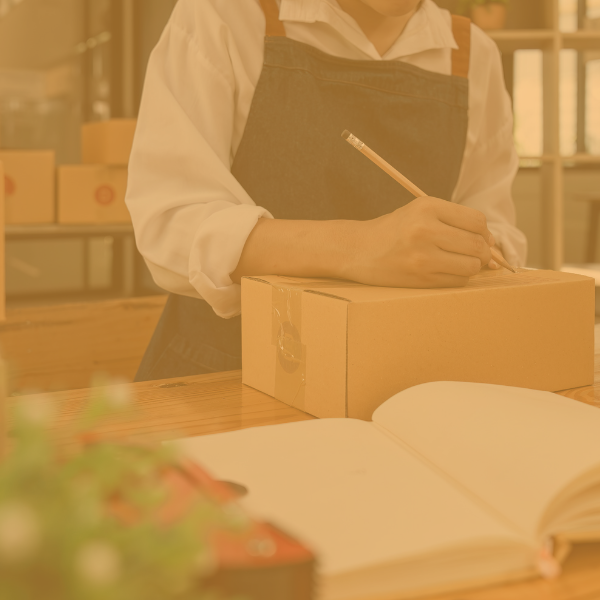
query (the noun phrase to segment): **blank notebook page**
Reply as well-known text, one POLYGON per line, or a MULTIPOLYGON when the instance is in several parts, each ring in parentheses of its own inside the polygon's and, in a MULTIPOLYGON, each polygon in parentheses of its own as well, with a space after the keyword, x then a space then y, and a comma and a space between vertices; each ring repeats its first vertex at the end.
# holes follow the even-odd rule
POLYGON ((529 536, 537 536, 540 519, 549 502, 576 478, 600 467, 600 410, 548 392, 483 384, 448 382, 437 382, 418 386, 401 392, 376 410, 373 416, 374 422, 391 432, 508 518, 529 536))
POLYGON ((324 420, 254 428, 228 433, 198 437, 177 442, 177 446, 219 478, 247 486, 249 493, 240 503, 254 514, 277 524, 318 552, 322 574, 333 574, 446 549, 450 546, 468 547, 474 541, 524 544, 519 538, 436 474, 423 467, 422 463, 370 422, 342 419, 324 420))

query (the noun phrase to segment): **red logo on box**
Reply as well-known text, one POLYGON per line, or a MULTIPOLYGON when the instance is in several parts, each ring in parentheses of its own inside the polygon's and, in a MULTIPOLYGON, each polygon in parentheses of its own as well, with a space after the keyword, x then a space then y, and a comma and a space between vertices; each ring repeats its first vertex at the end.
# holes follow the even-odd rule
POLYGON ((14 194, 16 191, 16 185, 13 179, 6 175, 5 175, 4 179, 5 189, 6 196, 10 196, 14 194))
POLYGON ((115 200, 116 196, 116 192, 112 186, 107 185, 103 185, 96 189, 95 198, 98 203, 102 205, 109 205, 115 200))

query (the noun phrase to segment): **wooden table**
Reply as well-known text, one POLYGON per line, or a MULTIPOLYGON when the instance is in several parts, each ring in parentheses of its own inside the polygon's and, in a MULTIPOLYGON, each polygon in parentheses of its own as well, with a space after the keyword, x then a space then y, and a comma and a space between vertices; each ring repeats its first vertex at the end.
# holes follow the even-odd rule
MULTIPOLYGON (((128 385, 114 386, 113 390, 131 395, 137 413, 122 420, 104 425, 99 431, 100 438, 117 440, 130 439, 158 442, 184 437, 223 432, 258 426, 309 420, 313 418, 241 383, 241 372, 222 373, 128 385)), ((567 561, 561 578, 552 582, 537 580, 465 593, 436 596, 433 600, 600 600, 600 544, 585 544, 576 548, 567 561)), ((49 396, 60 404, 60 420, 65 423, 76 418, 85 402, 93 395, 103 393, 105 388, 54 393, 49 396)), ((596 352, 596 382, 594 386, 562 392, 563 395, 600 408, 600 354, 596 352)), ((34 397, 29 396, 14 399, 14 402, 23 402, 34 397)))

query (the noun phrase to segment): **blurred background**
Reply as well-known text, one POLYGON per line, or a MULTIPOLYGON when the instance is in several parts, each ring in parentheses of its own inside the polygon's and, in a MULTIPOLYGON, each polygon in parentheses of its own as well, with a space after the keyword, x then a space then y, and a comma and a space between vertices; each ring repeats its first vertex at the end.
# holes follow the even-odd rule
MULTIPOLYGON (((172 11, 176 0, 0 0, 0 150, 54 150, 57 166, 81 163, 81 125, 86 122, 136 117, 148 58, 172 11)), ((140 296, 159 293, 135 248, 131 226, 125 223, 51 225, 47 223, 29 223, 27 218, 8 218, 6 235, 6 290, 8 307, 29 304, 129 296, 140 296)))
MULTIPOLYGON (((502 50, 507 86, 514 103, 516 144, 521 158, 521 171, 513 187, 519 225, 530 241, 529 267, 590 266, 600 261, 595 243, 596 207, 600 200, 600 0, 515 0, 509 2, 507 19, 502 29, 489 32, 502 50)), ((81 123, 136 117, 148 58, 175 4, 175 0, 0 0, 0 150, 54 150, 57 166, 81 162, 81 123)), ((159 294, 135 248, 131 228, 126 222, 82 227, 7 223, 6 288, 8 306, 87 299, 159 294)), ((459 10, 459 0, 439 0, 439 4, 453 11, 459 10)))
MULTIPOLYGON (((0 157, 6 169, 6 323, 0 323, 0 349, 11 365, 16 393, 28 389, 51 390, 87 387, 93 374, 100 372, 131 381, 164 306, 165 294, 153 282, 135 246, 132 227, 124 202, 128 155, 148 60, 177 0, 0 0, 0 157)), ((600 250, 596 244, 600 217, 600 0, 435 0, 450 11, 467 13, 484 28, 501 50, 507 88, 514 104, 515 140, 522 164, 513 189, 519 226, 529 238, 528 266, 570 270, 592 275, 600 286, 600 250)))

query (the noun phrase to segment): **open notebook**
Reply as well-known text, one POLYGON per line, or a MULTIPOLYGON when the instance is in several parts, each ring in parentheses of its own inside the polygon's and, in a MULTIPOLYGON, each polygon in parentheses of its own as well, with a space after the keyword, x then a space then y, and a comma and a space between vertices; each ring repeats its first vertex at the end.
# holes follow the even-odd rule
POLYGON ((320 560, 320 597, 327 600, 400 598, 509 581, 530 576, 556 574, 571 541, 600 540, 600 410, 551 393, 483 384, 443 382, 420 385, 397 394, 375 411, 372 422, 349 419, 331 419, 262 427, 178 441, 177 445, 221 479, 241 484, 250 491, 240 502, 251 512, 282 527, 315 550, 320 560))

